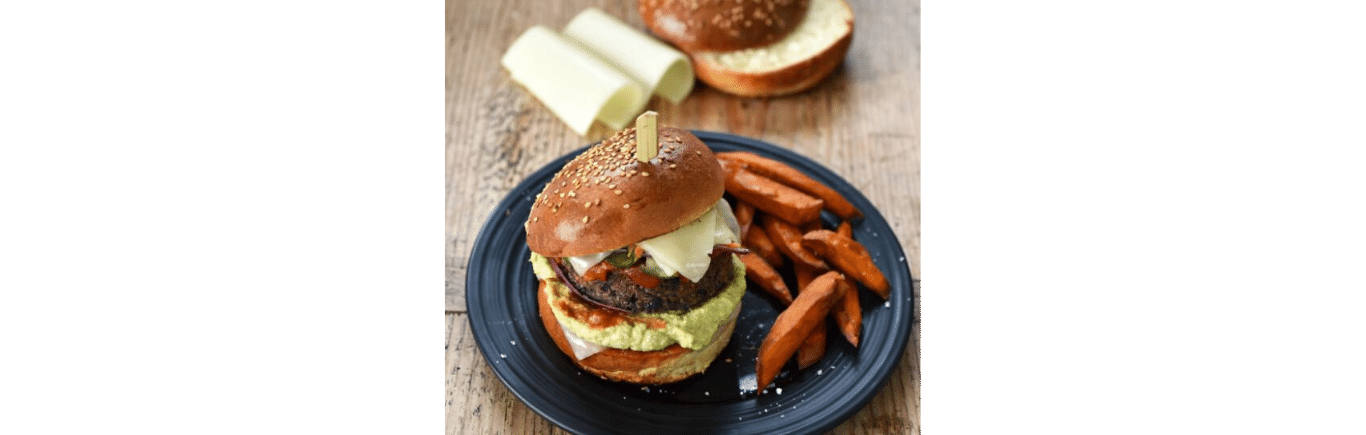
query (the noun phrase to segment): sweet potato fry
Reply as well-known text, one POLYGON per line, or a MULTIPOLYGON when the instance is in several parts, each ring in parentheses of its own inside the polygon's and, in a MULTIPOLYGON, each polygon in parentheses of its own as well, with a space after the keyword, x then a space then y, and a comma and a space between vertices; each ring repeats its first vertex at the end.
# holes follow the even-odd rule
POLYGON ((825 202, 824 207, 845 220, 857 219, 862 217, 862 212, 836 191, 804 174, 798 170, 778 161, 759 156, 749 152, 724 152, 716 154, 719 159, 738 163, 745 169, 770 178, 821 199, 825 202))
POLYGON ((844 275, 840 283, 838 292, 842 294, 841 299, 831 310, 831 316, 835 321, 842 334, 851 345, 857 348, 859 344, 859 338, 861 330, 861 307, 859 302, 857 286, 848 275, 844 275))
MULTIPOLYGON (((827 336, 825 323, 823 319, 818 321, 818 325, 802 344, 797 353, 798 367, 804 369, 819 361, 825 353, 827 336)), ((797 283, 798 295, 807 289, 816 276, 826 271, 815 269, 803 263, 793 262, 793 268, 797 283)), ((832 314, 834 309, 839 307, 840 303, 836 302, 832 309, 832 314)), ((836 289, 837 293, 844 290, 836 289)))
POLYGON ((722 168, 724 174, 728 177, 732 174, 735 170, 743 168, 743 165, 735 161, 731 160, 722 159, 718 158, 718 163, 722 168))
MULTIPOLYGON (((832 316, 848 342, 856 348, 858 348, 862 317, 857 284, 851 276, 845 275, 843 281, 847 288, 842 299, 832 310, 832 316)), ((835 233, 853 240, 853 236, 851 224, 848 220, 840 222, 835 233)))
POLYGON ((826 325, 824 318, 817 319, 815 328, 797 350, 797 359, 799 369, 804 369, 817 363, 824 356, 827 342, 826 325))
POLYGON ((741 168, 728 168, 725 180, 725 190, 739 200, 749 203, 758 210, 776 216, 795 225, 818 220, 824 201, 783 184, 741 168))
POLYGON ((756 211, 753 206, 743 201, 737 201, 733 211, 737 222, 741 229, 741 234, 737 235, 743 239, 745 238, 750 228, 755 216, 756 211))
POLYGON ((826 269, 818 269, 804 263, 794 261, 793 266, 794 275, 796 279, 797 289, 798 293, 805 289, 815 277, 827 271, 826 269))
POLYGON ((784 264, 783 256, 761 225, 753 225, 745 235, 742 240, 744 246, 761 257, 775 268, 780 267, 784 264))
POLYGON ((825 317, 837 300, 839 273, 830 271, 814 279, 806 289, 800 293, 796 300, 779 315, 760 346, 756 363, 757 388, 762 392, 775 378, 783 366, 794 354, 819 323, 823 322, 825 317))
POLYGON ((777 299, 785 305, 790 305, 794 300, 781 276, 770 264, 753 252, 739 255, 746 268, 746 277, 757 284, 769 294, 777 299))
POLYGON ((803 245, 803 236, 798 228, 789 223, 767 214, 762 217, 761 222, 765 231, 779 250, 785 255, 797 262, 802 262, 816 269, 829 269, 828 265, 803 245))
POLYGON ((862 244, 829 230, 816 230, 802 236, 802 242, 803 246, 811 249, 832 263, 835 269, 852 276, 861 283, 878 294, 884 299, 888 299, 890 290, 888 281, 872 260, 869 254, 862 244))

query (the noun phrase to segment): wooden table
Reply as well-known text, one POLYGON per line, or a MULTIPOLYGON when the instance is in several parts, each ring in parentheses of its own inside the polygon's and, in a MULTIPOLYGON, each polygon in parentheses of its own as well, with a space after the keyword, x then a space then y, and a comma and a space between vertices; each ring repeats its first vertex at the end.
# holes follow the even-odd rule
MULTIPOLYGON (((448 0, 446 23, 447 206, 446 225, 446 401, 448 434, 566 434, 519 402, 495 376, 479 352, 468 327, 464 295, 466 267, 477 232, 497 202, 522 179, 555 158, 612 133, 597 125, 586 137, 574 133, 527 92, 511 81, 498 60, 516 36, 537 23, 558 30, 585 7, 597 7, 639 28, 644 28, 633 0, 600 1, 564 0, 508 2, 448 0)), ((856 13, 855 38, 842 66, 815 89, 793 96, 771 99, 740 98, 722 94, 699 83, 688 98, 678 106, 656 97, 647 107, 658 112, 661 124, 747 136, 784 146, 819 162, 841 175, 872 201, 893 228, 907 254, 913 277, 920 277, 919 188, 919 1, 848 0, 856 13)), ((920 433, 919 315, 920 297, 917 282, 915 329, 899 367, 873 401, 831 433, 920 433)))

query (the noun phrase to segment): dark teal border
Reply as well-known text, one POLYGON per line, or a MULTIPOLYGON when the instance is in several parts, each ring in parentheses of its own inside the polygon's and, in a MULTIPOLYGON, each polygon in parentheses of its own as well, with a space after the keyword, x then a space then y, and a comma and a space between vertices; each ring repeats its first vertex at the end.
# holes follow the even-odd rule
POLYGON ((438 434, 441 430, 441 250, 443 7, 442 1, 197 1, 70 1, 17 4, 0 7, 0 223, 0 432, 7 434, 438 434))

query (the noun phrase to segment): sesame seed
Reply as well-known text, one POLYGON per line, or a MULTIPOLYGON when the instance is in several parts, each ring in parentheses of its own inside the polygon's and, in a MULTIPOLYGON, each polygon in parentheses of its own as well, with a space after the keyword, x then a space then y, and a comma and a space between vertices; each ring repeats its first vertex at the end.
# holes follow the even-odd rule
POLYGON ((588 216, 584 216, 582 221, 585 223, 587 223, 589 221, 589 217, 588 216))
POLYGON ((621 195, 623 191, 619 189, 615 190, 614 189, 614 193, 618 195, 621 195))
POLYGON ((592 205, 592 201, 589 201, 584 203, 585 208, 586 208, 592 205))
POLYGON ((675 164, 669 164, 668 167, 671 168, 675 168, 678 166, 675 164))
POLYGON ((628 209, 630 208, 630 204, 628 203, 623 205, 623 208, 628 208, 628 209))
POLYGON ((650 174, 647 172, 641 172, 641 175, 645 177, 648 177, 650 174))

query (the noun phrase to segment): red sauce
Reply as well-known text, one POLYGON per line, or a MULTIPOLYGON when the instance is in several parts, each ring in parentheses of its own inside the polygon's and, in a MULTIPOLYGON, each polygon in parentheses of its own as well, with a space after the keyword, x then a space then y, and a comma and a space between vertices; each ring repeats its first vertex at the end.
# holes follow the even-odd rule
POLYGON ((649 288, 655 288, 661 283, 660 279, 642 271, 640 265, 622 270, 631 280, 642 287, 649 288))
POLYGON ((660 285, 661 281, 658 277, 653 276, 646 273, 641 270, 642 263, 634 266, 622 269, 616 268, 606 261, 602 261, 591 267, 582 275, 583 279, 587 281, 606 281, 609 274, 613 272, 625 274, 629 278, 637 285, 648 288, 655 288, 660 285))
POLYGON ((607 262, 603 261, 595 265, 583 273, 583 278, 588 281, 605 281, 607 278, 608 272, 614 268, 607 262))

